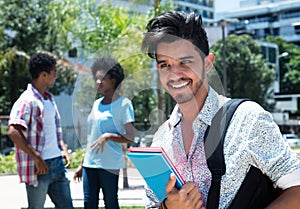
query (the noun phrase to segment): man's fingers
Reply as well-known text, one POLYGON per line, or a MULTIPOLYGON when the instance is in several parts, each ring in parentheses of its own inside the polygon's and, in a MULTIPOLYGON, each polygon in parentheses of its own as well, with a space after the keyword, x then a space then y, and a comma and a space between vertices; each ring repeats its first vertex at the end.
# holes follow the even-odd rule
POLYGON ((190 198, 195 202, 201 200, 202 200, 202 196, 197 187, 195 185, 194 189, 191 190, 189 194, 190 198))
POLYGON ((187 208, 196 209, 200 209, 202 206, 203 205, 202 196, 199 190, 194 183, 190 182, 188 182, 180 189, 178 193, 179 195, 179 201, 184 202, 184 207, 187 208))
POLYGON ((171 192, 175 187, 176 179, 175 175, 172 173, 170 176, 169 180, 166 187, 166 192, 167 194, 171 192))
POLYGON ((37 175, 43 175, 47 173, 48 173, 48 168, 44 168, 46 169, 38 169, 36 172, 37 175))
POLYGON ((203 203, 203 199, 202 195, 199 191, 197 187, 195 187, 190 193, 189 195, 192 201, 193 208, 198 209, 198 208, 200 209, 202 207, 203 203))

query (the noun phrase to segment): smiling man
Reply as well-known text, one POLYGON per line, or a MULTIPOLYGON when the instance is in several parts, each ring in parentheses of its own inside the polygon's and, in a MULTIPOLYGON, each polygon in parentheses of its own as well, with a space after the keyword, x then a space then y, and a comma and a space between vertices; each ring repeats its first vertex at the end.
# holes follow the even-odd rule
MULTIPOLYGON (((147 52, 150 57, 156 60, 159 77, 162 85, 177 103, 170 117, 159 129, 155 135, 151 146, 164 148, 187 183, 179 191, 175 187, 175 179, 172 175, 166 187, 167 197, 161 204, 150 189, 146 188, 147 201, 147 208, 190 209, 205 208, 212 177, 207 164, 204 147, 204 138, 206 130, 211 124, 213 118, 219 109, 230 99, 218 94, 209 84, 207 77, 213 66, 214 55, 209 52, 208 39, 202 24, 202 20, 200 15, 171 11, 150 20, 147 25, 147 32, 143 38, 142 49, 147 52)), ((224 209, 229 208, 249 170, 251 166, 257 167, 272 180, 275 186, 284 190, 281 196, 268 206, 267 209, 286 208, 299 208, 300 202, 300 161, 299 156, 292 152, 288 145, 283 139, 279 130, 270 113, 266 111, 258 104, 252 101, 246 101, 239 106, 234 115, 227 130, 224 143, 224 155, 226 167, 226 172, 221 181, 219 208, 224 209)))
MULTIPOLYGON (((201 95, 206 91, 207 87, 207 83, 202 82, 207 79, 205 70, 211 70, 207 68, 200 71, 196 71, 197 67, 203 65, 203 61, 199 54, 196 50, 191 51, 190 48, 194 46, 191 42, 184 40, 178 40, 171 43, 160 43, 157 48, 157 67, 159 71, 160 75, 160 79, 163 86, 171 95, 175 99, 177 103, 182 104, 192 101, 195 97, 200 99, 201 95)), ((213 60, 213 56, 211 53, 207 58, 213 60)), ((212 62, 208 60, 206 61, 212 63, 212 62)))

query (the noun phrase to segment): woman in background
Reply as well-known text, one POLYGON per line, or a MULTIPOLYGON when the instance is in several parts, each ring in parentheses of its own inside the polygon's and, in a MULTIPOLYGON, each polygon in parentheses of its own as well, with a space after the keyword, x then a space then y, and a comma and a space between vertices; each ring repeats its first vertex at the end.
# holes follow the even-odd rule
POLYGON ((111 58, 100 58, 94 62, 91 68, 98 92, 104 95, 95 101, 88 117, 88 127, 87 146, 85 156, 83 162, 77 169, 74 175, 74 180, 81 180, 83 177, 84 199, 84 209, 98 209, 99 197, 100 188, 102 190, 106 209, 119 209, 118 196, 118 188, 119 172, 121 168, 125 167, 125 161, 122 149, 122 143, 131 143, 134 139, 134 129, 133 125, 134 119, 134 112, 132 104, 130 100, 120 94, 117 90, 124 78, 124 71, 120 64, 115 60, 111 58))

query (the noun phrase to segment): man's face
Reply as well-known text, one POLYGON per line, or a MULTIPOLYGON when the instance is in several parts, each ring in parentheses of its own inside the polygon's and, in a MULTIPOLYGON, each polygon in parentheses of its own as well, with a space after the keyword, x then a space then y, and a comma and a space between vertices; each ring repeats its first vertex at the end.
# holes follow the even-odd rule
POLYGON ((57 78, 57 70, 55 66, 50 72, 51 73, 46 73, 45 71, 46 75, 46 78, 47 86, 51 88, 52 87, 53 87, 55 82, 57 78))
POLYGON ((176 102, 180 104, 188 102, 195 98, 201 97, 201 92, 207 92, 207 84, 206 73, 204 67, 204 62, 199 53, 191 42, 186 40, 178 40, 171 43, 159 43, 157 47, 157 55, 156 59, 157 63, 157 69, 159 70, 160 80, 163 86, 169 93, 173 97, 176 102))

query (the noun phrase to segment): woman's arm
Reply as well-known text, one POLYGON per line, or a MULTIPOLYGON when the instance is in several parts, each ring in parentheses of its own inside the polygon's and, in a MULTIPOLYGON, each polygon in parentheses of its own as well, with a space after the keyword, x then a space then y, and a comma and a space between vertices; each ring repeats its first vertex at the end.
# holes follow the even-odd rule
POLYGON ((126 131, 124 135, 117 134, 113 133, 105 133, 100 136, 91 146, 91 149, 96 149, 96 152, 100 151, 99 150, 103 151, 104 146, 108 140, 109 140, 120 143, 130 143, 134 141, 134 128, 133 123, 129 123, 125 124, 125 131, 126 131))

